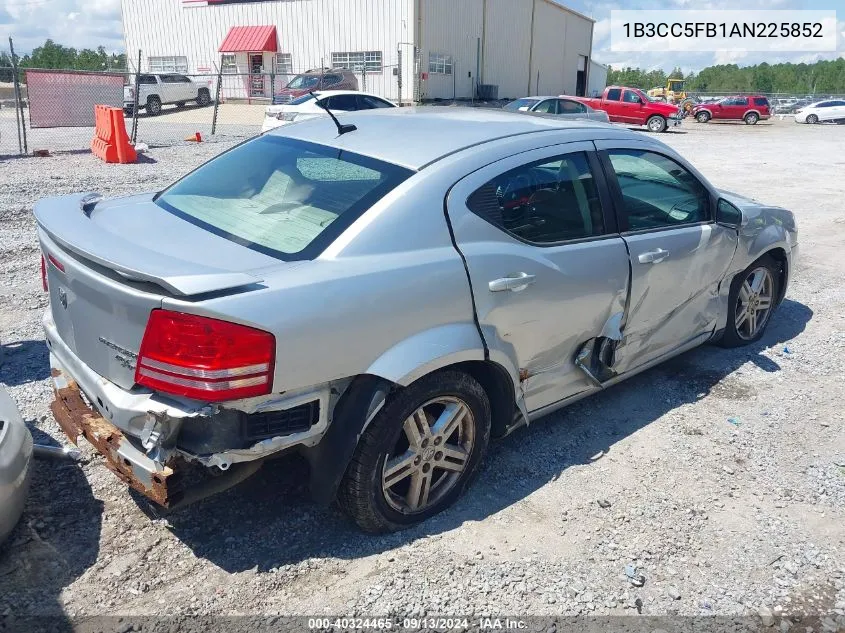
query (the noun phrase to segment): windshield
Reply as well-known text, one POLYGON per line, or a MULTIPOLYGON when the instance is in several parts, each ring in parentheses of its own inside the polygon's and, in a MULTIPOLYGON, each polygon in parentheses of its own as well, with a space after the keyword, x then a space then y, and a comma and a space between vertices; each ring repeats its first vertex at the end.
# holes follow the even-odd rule
POLYGON ((318 86, 320 81, 320 77, 312 75, 299 75, 292 80, 286 87, 292 89, 301 90, 314 88, 318 86))
POLYGON ((684 82, 680 81, 673 81, 675 82, 670 82, 670 90, 674 92, 683 91, 684 87, 684 82))
POLYGON ((284 260, 312 258, 320 253, 360 215, 413 173, 405 168, 334 148, 279 136, 262 136, 240 145, 205 164, 157 196, 156 205, 196 225, 249 248, 284 260))
POLYGON ((530 99, 524 98, 522 99, 518 99, 504 106, 504 110, 515 111, 528 110, 539 102, 537 99, 530 99))

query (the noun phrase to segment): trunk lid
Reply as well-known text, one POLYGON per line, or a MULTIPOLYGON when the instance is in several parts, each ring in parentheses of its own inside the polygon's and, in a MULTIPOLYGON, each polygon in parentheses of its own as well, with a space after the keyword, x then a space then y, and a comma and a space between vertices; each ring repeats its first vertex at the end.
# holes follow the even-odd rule
POLYGON ((255 270, 289 265, 220 237, 175 216, 155 205, 151 193, 91 204, 83 194, 41 200, 35 208, 40 244, 45 257, 52 318, 59 336, 70 351, 97 373, 127 390, 134 384, 135 363, 150 311, 161 306, 162 299, 167 296, 186 297, 235 289, 259 283, 262 277, 255 270))

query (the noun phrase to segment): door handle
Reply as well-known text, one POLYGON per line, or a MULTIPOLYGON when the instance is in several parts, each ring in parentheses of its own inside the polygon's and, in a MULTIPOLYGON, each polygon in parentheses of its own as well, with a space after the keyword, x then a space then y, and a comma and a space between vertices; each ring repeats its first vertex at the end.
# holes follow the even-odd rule
POLYGON ((524 272, 520 272, 508 277, 497 279, 489 282, 488 287, 491 292, 499 292, 509 290, 515 292, 523 290, 536 281, 535 275, 528 274, 524 272))
POLYGON ((659 248, 653 251, 643 253, 638 256, 638 261, 643 264, 650 263, 659 263, 665 260, 669 255, 669 251, 659 248))

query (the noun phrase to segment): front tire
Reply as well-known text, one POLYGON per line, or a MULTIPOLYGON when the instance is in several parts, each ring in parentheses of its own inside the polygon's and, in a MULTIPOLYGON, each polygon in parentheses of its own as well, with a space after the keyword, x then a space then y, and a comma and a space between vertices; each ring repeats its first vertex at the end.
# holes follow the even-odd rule
POLYGON ((379 533, 400 530, 421 522, 451 506, 473 479, 485 455, 490 435, 491 415, 489 399, 480 384, 468 375, 458 371, 448 370, 428 375, 391 396, 361 436, 338 492, 338 500, 344 511, 366 532, 379 533))
POLYGON ((747 125, 755 125, 759 120, 759 115, 753 112, 751 112, 745 115, 744 120, 747 125))
POLYGON ((650 132, 659 133, 664 132, 667 128, 667 124, 666 120, 661 116, 657 115, 653 115, 647 120, 646 125, 650 132))
POLYGON ((199 89, 198 96, 196 101, 199 106, 204 107, 210 104, 211 100, 209 90, 205 88, 199 89))
POLYGON ((819 120, 818 116, 814 114, 811 114, 806 117, 806 123, 811 124, 815 124, 819 122, 819 120))
POLYGON ((757 341, 762 337, 776 307, 780 290, 780 266, 770 255, 764 255, 735 277, 730 288, 728 304, 728 316, 725 331, 719 344, 725 347, 740 347, 757 341))
POLYGON ((706 111, 703 111, 696 114, 696 120, 700 123, 708 123, 711 117, 706 111))

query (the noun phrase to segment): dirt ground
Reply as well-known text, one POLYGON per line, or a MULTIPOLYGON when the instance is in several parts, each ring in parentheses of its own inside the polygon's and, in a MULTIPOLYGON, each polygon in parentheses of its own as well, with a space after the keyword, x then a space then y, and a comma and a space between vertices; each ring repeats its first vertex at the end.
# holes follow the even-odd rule
MULTIPOLYGON (((275 462, 237 488, 165 518, 154 519, 86 446, 84 465, 37 461, 32 492, 22 521, 0 554, 0 615, 59 614, 75 618, 99 615, 253 614, 466 615, 482 613, 572 615, 585 614, 750 616, 762 625, 782 616, 779 630, 834 630, 845 625, 845 240, 845 126, 801 126, 789 120, 757 124, 700 124, 690 121, 660 138, 691 160, 716 186, 788 208, 797 213, 801 255, 786 298, 761 342, 736 351, 704 346, 532 425, 495 445, 477 482, 454 508, 414 529, 384 537, 362 536, 337 509, 317 507, 306 498, 304 466, 293 458, 275 462), (645 577, 641 587, 627 579, 626 564, 645 577)), ((86 154, 7 160, 0 167, 0 335, 8 349, 0 374, 39 440, 64 441, 49 412, 48 358, 38 323, 46 302, 40 287, 32 205, 39 197, 93 187, 115 195, 160 186, 225 147, 205 144, 152 150, 146 163, 128 167, 103 165, 86 154)))

